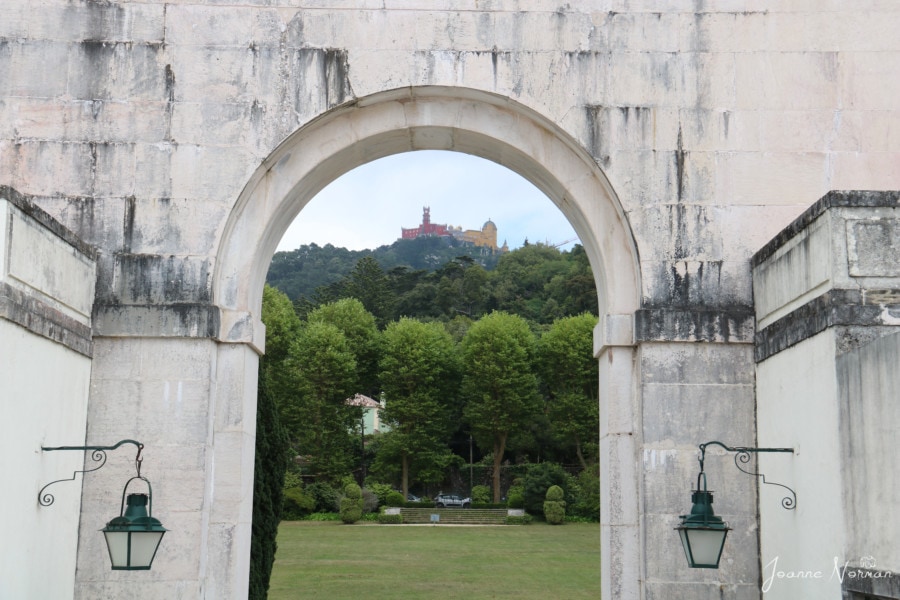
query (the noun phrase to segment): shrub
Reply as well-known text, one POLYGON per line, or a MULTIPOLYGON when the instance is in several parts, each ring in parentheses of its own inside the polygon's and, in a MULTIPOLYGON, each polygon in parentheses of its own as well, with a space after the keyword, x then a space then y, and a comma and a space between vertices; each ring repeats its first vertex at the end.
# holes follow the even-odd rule
POLYGON ((338 513, 330 512, 317 512, 309 515, 302 520, 321 522, 336 521, 340 520, 340 516, 338 513))
POLYGON ((386 505, 392 507, 401 507, 405 505, 405 500, 401 492, 393 490, 387 494, 386 505))
POLYGON ((283 501, 282 518, 285 520, 298 520, 315 511, 316 506, 316 502, 315 498, 300 487, 293 487, 283 491, 283 501))
POLYGON ((578 477, 578 490, 575 496, 574 502, 569 512, 573 515, 580 517, 586 521, 599 522, 600 514, 599 477, 595 467, 584 470, 578 477))
POLYGON ((525 504, 524 497, 521 493, 518 492, 509 494, 507 504, 508 508, 514 508, 516 509, 525 508, 525 504))
POLYGON ((398 514, 378 514, 378 522, 381 524, 402 524, 402 515, 398 514))
POLYGON ((379 504, 378 498, 374 492, 367 488, 363 488, 362 493, 363 509, 364 513, 372 513, 377 512, 379 504))
POLYGON ((530 515, 526 514, 521 516, 507 516, 505 521, 507 525, 526 525, 531 523, 533 519, 530 515))
POLYGON ((505 509, 509 506, 505 503, 496 503, 487 502, 483 503, 473 503, 470 508, 477 509, 505 509))
POLYGON ((434 508, 436 504, 432 501, 421 501, 419 502, 407 502, 402 506, 409 508, 434 508))
POLYGON ((483 485, 477 485, 472 488, 471 494, 472 504, 483 504, 492 502, 492 493, 490 487, 483 485))
POLYGON ((345 496, 340 500, 340 518, 346 524, 352 524, 359 520, 362 516, 363 509, 362 492, 358 484, 354 483, 348 483, 344 489, 345 496))
POLYGON ((555 484, 564 490, 568 490, 570 477, 560 465, 555 463, 546 462, 531 465, 524 479, 524 491, 525 509, 532 514, 540 514, 543 509, 543 504, 548 489, 555 484))
POLYGON ((546 501, 552 501, 556 502, 563 501, 564 503, 564 493, 561 487, 554 485, 548 489, 545 497, 546 501))
POLYGON ((395 491, 390 484, 380 483, 367 483, 366 487, 372 491, 377 496, 379 505, 379 506, 387 505, 387 497, 391 492, 395 491))
POLYGON ((320 482, 316 482, 306 486, 306 492, 314 497, 316 501, 315 512, 336 512, 339 508, 339 496, 337 491, 327 484, 320 482))
POLYGON ((543 510, 546 521, 551 524, 555 525, 564 523, 565 519, 565 509, 566 503, 564 499, 564 493, 561 487, 554 485, 547 490, 546 499, 543 504, 543 510))

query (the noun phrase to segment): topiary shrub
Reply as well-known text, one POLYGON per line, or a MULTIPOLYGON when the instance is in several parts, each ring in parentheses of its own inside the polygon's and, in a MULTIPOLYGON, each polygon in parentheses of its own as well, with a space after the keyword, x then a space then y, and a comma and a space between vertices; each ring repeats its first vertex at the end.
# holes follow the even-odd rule
POLYGON ((354 483, 349 483, 344 489, 344 496, 340 502, 340 518, 346 524, 351 524, 357 522, 362 516, 363 508, 362 491, 358 484, 354 483))
POLYGON ((564 493, 561 487, 554 485, 547 489, 545 502, 543 504, 543 510, 546 521, 550 524, 557 525, 565 522, 565 509, 566 503, 564 499, 564 493))
POLYGON ((401 492, 393 490, 387 494, 386 501, 386 505, 390 507, 401 507, 405 505, 405 500, 401 492))

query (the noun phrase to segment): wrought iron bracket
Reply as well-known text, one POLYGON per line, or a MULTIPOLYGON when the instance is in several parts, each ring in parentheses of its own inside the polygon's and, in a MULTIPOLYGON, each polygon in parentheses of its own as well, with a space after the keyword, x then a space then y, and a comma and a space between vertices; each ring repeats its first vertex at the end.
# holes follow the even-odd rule
POLYGON ((90 469, 86 469, 78 471, 74 471, 72 477, 53 481, 43 486, 38 494, 38 502, 40 506, 49 506, 53 504, 55 500, 54 496, 49 493, 45 493, 45 490, 53 484, 65 481, 74 481, 77 475, 96 471, 103 467, 107 461, 106 451, 115 450, 125 444, 134 444, 137 448, 137 452, 135 460, 138 478, 144 479, 140 476, 140 467, 142 460, 141 453, 144 447, 143 444, 134 440, 125 439, 111 446, 76 446, 40 447, 43 452, 58 451, 91 451, 91 460, 101 463, 90 469))
POLYGON ((752 472, 743 468, 741 464, 748 464, 751 459, 751 454, 762 453, 794 453, 794 448, 768 448, 746 447, 730 447, 718 441, 711 441, 699 445, 700 453, 699 459, 700 469, 700 476, 698 476, 698 490, 700 477, 704 475, 704 464, 707 447, 713 445, 718 446, 729 452, 735 453, 734 462, 737 469, 746 474, 757 477, 765 484, 779 486, 789 491, 790 495, 783 498, 781 502, 783 509, 792 510, 796 508, 796 492, 785 484, 767 481, 765 476, 756 469, 752 472))

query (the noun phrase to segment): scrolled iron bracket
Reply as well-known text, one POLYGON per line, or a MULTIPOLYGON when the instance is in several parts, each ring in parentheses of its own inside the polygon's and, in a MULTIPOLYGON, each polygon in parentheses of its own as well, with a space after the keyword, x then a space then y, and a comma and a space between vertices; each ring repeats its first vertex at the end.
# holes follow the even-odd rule
POLYGON ((91 460, 101 463, 90 469, 74 471, 72 477, 53 481, 43 486, 38 494, 38 502, 40 506, 49 506, 54 503, 55 497, 49 493, 45 493, 45 490, 53 484, 65 481, 74 481, 77 475, 96 471, 103 467, 106 463, 107 458, 106 451, 115 450, 125 444, 134 444, 137 448, 137 454, 135 460, 138 476, 140 478, 140 465, 142 460, 141 455, 144 445, 134 440, 125 439, 111 446, 78 446, 40 447, 43 452, 58 451, 91 451, 91 460))
POLYGON ((746 447, 730 447, 718 441, 711 441, 699 445, 700 453, 699 461, 700 465, 700 473, 704 475, 704 464, 707 447, 713 445, 718 446, 729 452, 735 453, 734 462, 737 469, 746 474, 760 478, 763 484, 779 486, 787 490, 791 494, 782 499, 781 503, 783 508, 787 510, 792 510, 796 508, 797 495, 795 491, 789 487, 780 483, 767 481, 765 475, 759 472, 758 469, 751 471, 742 468, 741 464, 748 464, 751 460, 751 454, 762 453, 794 453, 794 448, 768 448, 746 447))

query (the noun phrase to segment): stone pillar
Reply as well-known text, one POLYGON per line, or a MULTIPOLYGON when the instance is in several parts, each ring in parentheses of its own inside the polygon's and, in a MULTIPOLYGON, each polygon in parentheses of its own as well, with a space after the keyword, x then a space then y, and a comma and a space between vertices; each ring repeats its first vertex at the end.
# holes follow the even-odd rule
POLYGON ((781 489, 762 485, 760 500, 762 583, 767 599, 814 598, 829 599, 862 598, 864 593, 883 598, 900 598, 900 550, 890 518, 900 511, 900 482, 896 460, 900 421, 900 405, 897 401, 900 374, 900 192, 831 192, 811 207, 753 257, 753 278, 756 306, 757 414, 760 446, 794 446, 796 455, 764 457, 760 464, 768 480, 787 484, 797 492, 797 509, 786 512, 780 505, 781 489))
POLYGON ((733 446, 755 444, 754 401, 754 375, 752 357, 753 316, 743 307, 726 310, 702 310, 687 308, 644 308, 635 316, 636 364, 641 405, 637 420, 636 458, 641 470, 639 485, 643 558, 642 596, 643 600, 758 599, 758 551, 755 482, 735 469, 730 456, 712 449, 707 453, 706 468, 710 490, 715 492, 714 510, 734 529, 729 533, 719 569, 689 569, 675 527, 691 507, 691 491, 697 487, 699 444, 714 440, 733 446))

